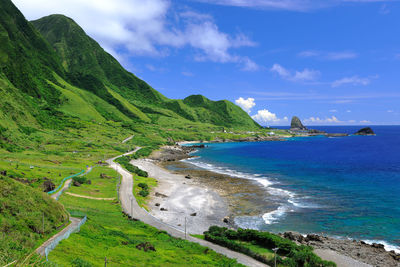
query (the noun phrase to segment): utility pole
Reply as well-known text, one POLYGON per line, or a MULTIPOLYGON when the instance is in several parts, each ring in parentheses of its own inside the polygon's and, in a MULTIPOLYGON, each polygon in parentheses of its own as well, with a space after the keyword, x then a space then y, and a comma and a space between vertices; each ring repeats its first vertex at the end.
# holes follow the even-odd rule
POLYGON ((275 251, 274 252, 274 267, 276 267, 276 256, 277 252, 279 249, 280 248, 275 248, 271 250, 275 251))
POLYGON ((185 241, 187 238, 187 219, 185 215, 185 241))

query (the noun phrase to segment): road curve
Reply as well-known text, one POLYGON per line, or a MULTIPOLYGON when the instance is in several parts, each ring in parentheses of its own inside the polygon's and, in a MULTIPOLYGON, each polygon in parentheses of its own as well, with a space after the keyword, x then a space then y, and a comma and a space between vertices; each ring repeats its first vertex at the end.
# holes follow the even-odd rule
MULTIPOLYGON (((122 208, 126 213, 137 219, 158 229, 166 231, 172 236, 183 239, 185 239, 185 233, 178 229, 162 222, 151 215, 139 206, 133 194, 133 176, 119 164, 113 161, 122 156, 132 154, 139 150, 141 148, 137 148, 133 151, 107 160, 107 162, 111 168, 115 169, 122 177, 119 194, 122 208)), ((211 249, 230 258, 236 259, 240 263, 249 266, 268 266, 248 256, 228 249, 204 240, 198 239, 187 235, 186 239, 192 242, 194 242, 211 249)))

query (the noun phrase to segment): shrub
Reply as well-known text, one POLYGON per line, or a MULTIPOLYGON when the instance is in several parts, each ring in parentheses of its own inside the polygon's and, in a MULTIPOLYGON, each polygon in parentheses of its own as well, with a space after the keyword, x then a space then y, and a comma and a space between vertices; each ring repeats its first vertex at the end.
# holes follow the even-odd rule
POLYGON ((311 247, 302 245, 300 246, 289 240, 268 232, 264 232, 248 229, 229 230, 225 227, 211 226, 208 231, 204 232, 205 239, 212 242, 228 248, 245 254, 257 260, 273 266, 273 262, 271 262, 263 256, 253 251, 242 244, 235 241, 238 240, 253 243, 268 249, 279 248, 279 254, 286 257, 284 260, 279 256, 277 256, 277 262, 291 267, 300 266, 332 267, 337 265, 335 263, 322 260, 315 254, 313 252, 311 247))
POLYGON ((77 177, 73 177, 73 180, 81 184, 83 184, 87 182, 87 178, 83 176, 75 176, 77 177))
POLYGON ((146 183, 139 183, 138 186, 142 188, 144 190, 148 190, 149 187, 148 186, 146 183))
POLYGON ((140 196, 145 197, 149 195, 149 191, 145 190, 141 190, 139 193, 140 196))

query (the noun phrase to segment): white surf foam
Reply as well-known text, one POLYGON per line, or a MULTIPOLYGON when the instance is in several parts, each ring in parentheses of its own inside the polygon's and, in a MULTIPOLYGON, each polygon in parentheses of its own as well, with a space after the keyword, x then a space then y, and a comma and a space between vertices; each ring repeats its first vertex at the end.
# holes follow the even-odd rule
POLYGON ((384 245, 385 250, 388 251, 392 251, 392 250, 396 252, 396 253, 400 253, 400 247, 398 246, 396 246, 385 241, 379 240, 362 240, 366 243, 372 245, 374 243, 376 243, 384 245))
POLYGON ((274 223, 282 217, 285 213, 289 211, 289 208, 286 206, 281 206, 277 209, 275 210, 264 214, 262 217, 265 223, 269 225, 270 224, 274 223))
MULTIPOLYGON (((225 167, 217 166, 214 165, 209 163, 206 163, 198 161, 194 161, 194 157, 189 159, 186 159, 182 161, 187 162, 201 168, 217 173, 227 175, 234 177, 248 179, 257 181, 259 183, 265 187, 268 187, 274 183, 267 179, 269 178, 263 177, 259 174, 255 175, 242 172, 233 170, 225 167)), ((195 158, 195 159, 199 159, 200 158, 195 158)))

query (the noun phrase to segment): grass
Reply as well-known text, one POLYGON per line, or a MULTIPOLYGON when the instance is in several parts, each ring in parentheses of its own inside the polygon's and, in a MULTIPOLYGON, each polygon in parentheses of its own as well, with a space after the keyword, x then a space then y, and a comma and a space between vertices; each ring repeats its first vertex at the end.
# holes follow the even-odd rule
POLYGON ((85 177, 86 179, 91 181, 91 185, 86 183, 78 187, 72 185, 68 191, 76 194, 94 197, 99 198, 110 198, 117 197, 116 187, 119 180, 119 174, 112 169, 108 167, 102 166, 95 166, 85 177))
POLYGON ((147 209, 145 210, 149 210, 147 202, 150 198, 150 194, 145 197, 142 196, 138 193, 143 189, 137 185, 140 183, 144 183, 148 185, 149 189, 148 188, 149 193, 151 193, 153 188, 157 186, 157 180, 153 178, 149 177, 141 177, 137 175, 133 175, 134 179, 133 189, 133 193, 140 207, 147 209))
POLYGON ((193 265, 198 266, 202 265, 207 266, 240 266, 236 262, 194 243, 179 239, 173 238, 164 232, 138 221, 130 221, 122 214, 119 204, 113 202, 74 198, 67 195, 63 195, 60 200, 68 209, 78 211, 87 214, 88 220, 81 228, 80 232, 76 234, 72 234, 67 240, 63 240, 49 255, 49 260, 53 263, 63 266, 71 266, 73 262, 85 262, 90 266, 104 266, 104 259, 106 256, 110 266, 184 266, 193 265), (149 242, 155 247, 156 251, 151 251, 145 252, 136 248, 137 245, 144 242, 149 242))

